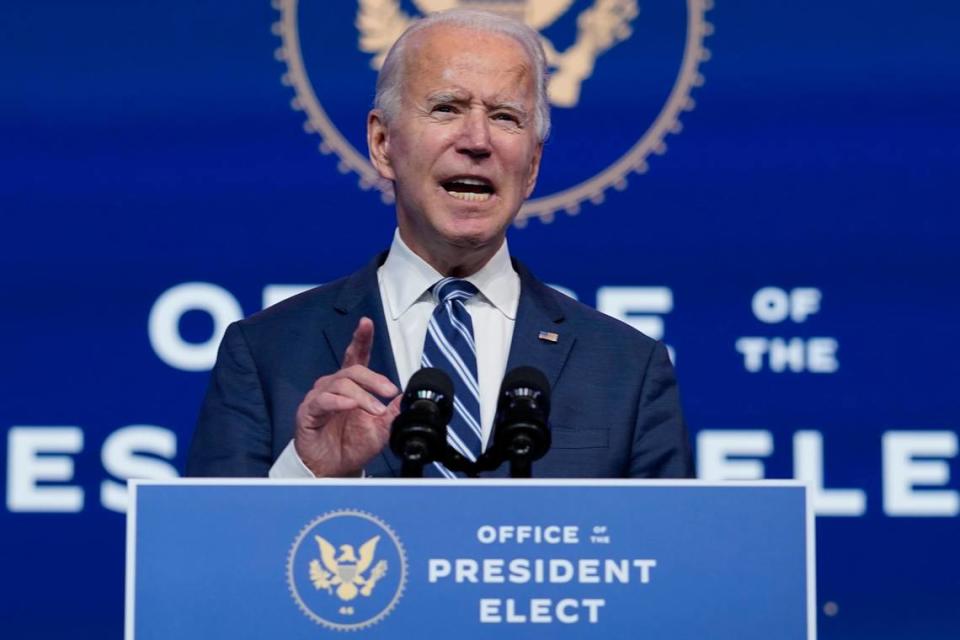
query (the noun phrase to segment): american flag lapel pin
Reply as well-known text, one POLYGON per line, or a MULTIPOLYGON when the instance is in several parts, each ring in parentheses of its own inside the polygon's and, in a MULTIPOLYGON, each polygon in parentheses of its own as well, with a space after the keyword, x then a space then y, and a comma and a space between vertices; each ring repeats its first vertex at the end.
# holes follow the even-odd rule
POLYGON ((557 343, 559 338, 558 334, 554 332, 540 331, 538 334, 538 338, 542 341, 553 343, 557 343))

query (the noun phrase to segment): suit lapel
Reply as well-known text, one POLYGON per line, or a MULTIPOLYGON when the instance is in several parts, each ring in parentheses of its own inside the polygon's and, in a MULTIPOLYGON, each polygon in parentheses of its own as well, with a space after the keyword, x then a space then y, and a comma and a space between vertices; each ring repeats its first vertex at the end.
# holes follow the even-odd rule
MULTIPOLYGON (((385 259, 385 252, 378 256, 362 270, 353 274, 346 279, 334 304, 334 314, 331 321, 324 327, 324 334, 336 362, 341 366, 344 353, 349 345, 359 320, 364 316, 372 319, 374 324, 374 340, 371 352, 369 368, 386 376, 399 388, 399 380, 380 295, 376 272, 385 259)), ((386 446, 380 454, 382 460, 394 475, 399 474, 400 462, 386 446)))
MULTIPOLYGON (((522 264, 514 260, 514 266, 521 280, 521 294, 506 369, 506 373, 519 366, 532 366, 542 371, 550 383, 551 389, 556 388, 565 363, 576 338, 574 330, 564 322, 564 312, 554 298, 555 292, 532 276, 522 264)), ((504 463, 500 468, 484 477, 508 477, 510 464, 504 463)))
POLYGON ((535 279, 521 264, 515 261, 515 266, 521 280, 521 295, 506 370, 525 365, 535 367, 544 373, 553 388, 557 385, 564 365, 576 338, 573 328, 564 323, 564 312, 554 298, 557 294, 544 284, 535 279))

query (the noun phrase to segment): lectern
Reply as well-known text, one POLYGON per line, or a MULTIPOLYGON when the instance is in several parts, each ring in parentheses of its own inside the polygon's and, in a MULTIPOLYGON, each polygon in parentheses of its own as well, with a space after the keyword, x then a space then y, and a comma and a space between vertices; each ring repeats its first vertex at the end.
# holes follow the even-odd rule
POLYGON ((689 481, 592 480, 398 480, 360 479, 309 481, 229 480, 133 481, 128 519, 125 636, 128 640, 238 638, 498 638, 621 638, 741 640, 815 639, 814 592, 814 522, 805 485, 793 481, 717 484, 689 481))

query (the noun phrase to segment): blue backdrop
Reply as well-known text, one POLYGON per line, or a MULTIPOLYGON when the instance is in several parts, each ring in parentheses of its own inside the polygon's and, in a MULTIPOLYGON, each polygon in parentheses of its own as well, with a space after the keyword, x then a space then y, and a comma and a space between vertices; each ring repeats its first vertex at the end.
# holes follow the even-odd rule
MULTIPOLYGON (((953 548, 958 532, 958 286, 960 233, 955 186, 960 157, 960 39, 960 5, 952 2, 781 1, 575 0, 540 27, 558 53, 607 34, 609 47, 589 50, 593 72, 575 83, 580 93, 554 109, 554 128, 526 226, 510 231, 510 248, 539 276, 663 339, 673 349, 701 475, 712 478, 802 477, 823 487, 817 524, 819 630, 824 639, 955 638, 960 631, 960 557, 953 548), (617 8, 598 24, 578 17, 617 8)), ((283 286, 322 283, 352 271, 390 243, 393 213, 364 175, 363 127, 375 77, 371 64, 377 22, 357 18, 393 1, 218 2, 38 1, 0 8, 0 305, 0 421, 5 508, 0 511, 5 575, 0 615, 4 637, 116 637, 123 626, 123 480, 131 476, 163 477, 180 471, 222 323, 256 311, 283 286)), ((400 11, 415 16, 427 2, 401 1, 400 11)), ((555 76, 571 70, 559 57, 555 76)))

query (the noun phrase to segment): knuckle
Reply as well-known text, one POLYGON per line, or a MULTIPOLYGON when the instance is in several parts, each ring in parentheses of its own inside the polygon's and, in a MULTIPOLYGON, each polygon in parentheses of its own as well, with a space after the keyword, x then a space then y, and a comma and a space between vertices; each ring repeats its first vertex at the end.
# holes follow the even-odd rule
POLYGON ((351 379, 340 377, 333 382, 331 386, 331 390, 336 392, 339 394, 345 394, 351 392, 355 386, 351 379))
POLYGON ((336 373, 331 375, 321 376, 314 382, 313 389, 319 392, 321 392, 329 387, 331 383, 335 378, 336 373))

